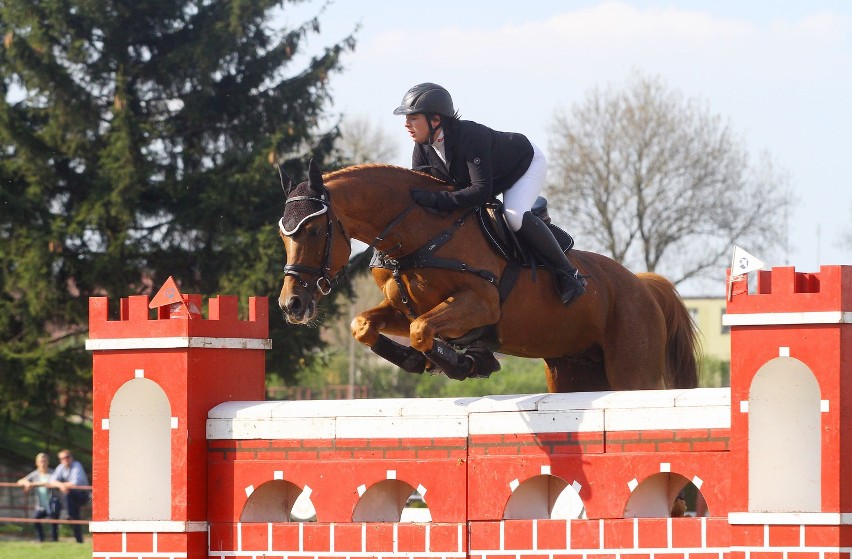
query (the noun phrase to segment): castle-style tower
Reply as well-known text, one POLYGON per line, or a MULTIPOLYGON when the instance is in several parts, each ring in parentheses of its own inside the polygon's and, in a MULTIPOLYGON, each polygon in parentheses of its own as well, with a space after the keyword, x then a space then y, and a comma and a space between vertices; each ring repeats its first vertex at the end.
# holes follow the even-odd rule
POLYGON ((93 558, 117 555, 124 557, 183 557, 195 559, 207 558, 207 456, 206 423, 208 411, 219 403, 235 400, 260 400, 264 399, 265 350, 270 348, 266 297, 251 297, 248 303, 248 320, 239 320, 237 297, 221 296, 208 300, 208 317, 204 319, 198 311, 202 306, 201 295, 182 296, 176 292, 177 300, 186 302, 150 310, 148 296, 133 296, 121 300, 119 320, 108 319, 108 299, 91 298, 88 349, 93 352, 93 510, 92 514, 93 558))
MULTIPOLYGON (((852 524, 852 474, 841 466, 852 464, 852 444, 848 435, 852 428, 852 266, 822 266, 819 273, 801 273, 788 266, 758 272, 756 292, 736 295, 729 301, 724 324, 731 327, 731 501, 731 546, 737 553, 783 551, 784 546, 803 544, 836 552, 841 545, 849 546, 846 535, 852 524)), ((733 291, 748 291, 743 278, 733 291)))

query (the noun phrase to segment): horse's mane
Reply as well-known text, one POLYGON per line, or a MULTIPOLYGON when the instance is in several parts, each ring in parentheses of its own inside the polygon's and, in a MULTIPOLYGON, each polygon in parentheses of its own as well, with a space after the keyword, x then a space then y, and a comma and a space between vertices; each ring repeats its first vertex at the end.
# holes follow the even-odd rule
POLYGON ((381 172, 386 171, 390 173, 424 178, 438 184, 446 184, 433 176, 426 173, 388 164, 374 163, 366 163, 351 166, 330 172, 323 177, 324 181, 345 178, 351 175, 364 172, 375 171, 381 172))

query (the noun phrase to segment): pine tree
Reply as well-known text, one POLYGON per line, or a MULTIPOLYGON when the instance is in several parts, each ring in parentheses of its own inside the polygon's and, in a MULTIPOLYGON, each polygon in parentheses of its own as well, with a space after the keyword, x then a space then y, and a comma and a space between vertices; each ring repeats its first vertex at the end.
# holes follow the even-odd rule
MULTIPOLYGON (((329 99, 328 81, 341 67, 341 55, 355 47, 352 34, 310 58, 301 55, 305 38, 319 30, 318 16, 291 30, 274 30, 272 13, 288 7, 285 1, 263 0, 4 0, 0 5, 0 88, 0 391, 0 411, 11 416, 57 409, 59 396, 89 385, 90 357, 83 349, 89 296, 107 295, 112 299, 156 290, 170 274, 180 282, 183 293, 269 295, 274 308, 285 256, 275 226, 283 208, 283 196, 272 161, 279 161, 292 177, 306 176, 303 168, 310 156, 332 167, 329 156, 337 130, 319 132, 329 99)), ((269 370, 288 379, 297 363, 319 341, 317 329, 288 329, 272 311, 269 322, 275 328, 269 370)))

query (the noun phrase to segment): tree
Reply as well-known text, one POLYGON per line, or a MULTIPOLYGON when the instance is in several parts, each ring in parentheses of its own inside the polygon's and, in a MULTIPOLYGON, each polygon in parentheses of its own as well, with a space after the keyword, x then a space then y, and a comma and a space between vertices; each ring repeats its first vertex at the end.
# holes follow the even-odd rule
POLYGON ((345 117, 340 127, 340 134, 335 143, 335 149, 341 160, 351 165, 366 163, 386 163, 394 159, 397 155, 397 146, 384 129, 376 127, 372 120, 366 116, 345 117))
POLYGON ((283 194, 271 163, 279 161, 291 176, 301 176, 310 156, 333 168, 330 155, 336 131, 318 131, 329 97, 327 87, 330 77, 340 69, 340 56, 355 47, 352 35, 295 67, 305 37, 320 30, 316 16, 291 30, 270 29, 271 10, 285 5, 284 0, 228 1, 165 0, 135 2, 46 0, 5 0, 0 6, 0 89, 0 387, 3 413, 57 411, 60 390, 88 383, 91 357, 82 350, 89 296, 108 295, 114 303, 119 297, 154 291, 172 274, 186 293, 251 295, 270 294, 273 346, 268 367, 284 376, 292 375, 301 356, 319 342, 317 330, 286 327, 273 311, 284 257, 275 226, 283 206, 283 194))
POLYGON ((575 105, 571 113, 557 112, 551 132, 551 167, 557 179, 548 187, 548 195, 556 208, 564 213, 568 229, 577 234, 579 246, 605 253, 635 271, 653 271, 666 274, 677 284, 712 273, 716 277, 725 266, 734 242, 762 254, 782 245, 786 227, 784 218, 790 199, 787 177, 764 155, 755 166, 731 128, 696 100, 685 100, 678 92, 668 89, 660 79, 637 76, 623 89, 593 90, 581 105, 575 105))

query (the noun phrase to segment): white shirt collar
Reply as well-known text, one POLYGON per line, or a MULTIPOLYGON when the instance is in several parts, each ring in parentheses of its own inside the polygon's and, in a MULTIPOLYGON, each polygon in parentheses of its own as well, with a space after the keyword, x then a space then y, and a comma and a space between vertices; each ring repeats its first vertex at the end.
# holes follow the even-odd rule
POLYGON ((444 163, 447 164, 445 151, 444 134, 443 127, 438 132, 438 136, 436 140, 432 143, 432 147, 444 163))

